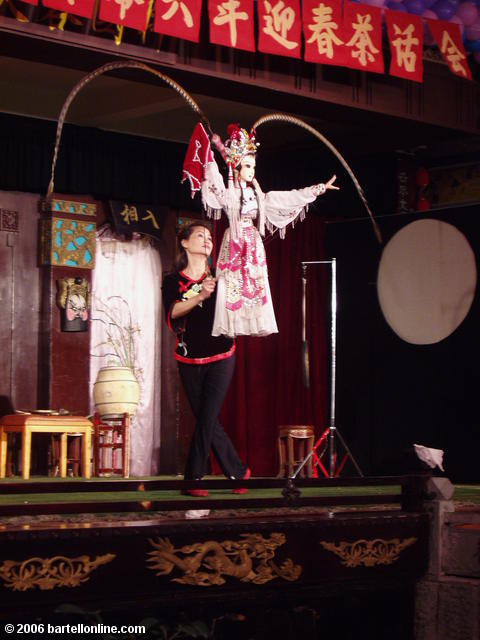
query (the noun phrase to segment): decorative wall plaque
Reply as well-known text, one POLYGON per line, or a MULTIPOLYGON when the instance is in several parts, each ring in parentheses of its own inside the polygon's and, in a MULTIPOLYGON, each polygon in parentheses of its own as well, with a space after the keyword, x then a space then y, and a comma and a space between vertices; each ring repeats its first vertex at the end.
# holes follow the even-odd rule
POLYGON ((56 266, 67 266, 81 268, 93 269, 95 258, 95 237, 96 227, 95 223, 91 222, 52 217, 53 218, 42 220, 41 248, 42 253, 41 258, 41 263, 56 266))
POLYGON ((62 213, 67 213, 77 215, 96 216, 97 210, 97 205, 93 203, 84 203, 76 201, 72 201, 56 199, 41 200, 41 209, 43 212, 62 213))
POLYGON ((0 230, 7 232, 19 232, 19 215, 18 211, 14 211, 5 209, 0 209, 0 230))

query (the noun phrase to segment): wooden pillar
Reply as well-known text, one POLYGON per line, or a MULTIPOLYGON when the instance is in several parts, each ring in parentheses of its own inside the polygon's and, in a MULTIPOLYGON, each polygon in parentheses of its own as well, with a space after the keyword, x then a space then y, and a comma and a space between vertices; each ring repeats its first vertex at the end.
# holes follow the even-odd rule
POLYGON ((91 201, 67 200, 55 196, 41 202, 42 216, 40 222, 40 267, 42 272, 41 315, 39 350, 39 406, 46 409, 65 409, 76 415, 87 415, 89 411, 90 297, 92 271, 95 260, 95 237, 97 217, 97 205, 91 201))

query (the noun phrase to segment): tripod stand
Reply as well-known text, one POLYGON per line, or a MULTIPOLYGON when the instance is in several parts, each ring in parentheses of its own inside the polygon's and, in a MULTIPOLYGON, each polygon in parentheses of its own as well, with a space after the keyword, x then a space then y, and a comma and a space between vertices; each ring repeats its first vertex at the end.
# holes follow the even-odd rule
POLYGON ((306 299, 307 277, 307 265, 331 264, 331 377, 330 400, 330 424, 322 433, 319 439, 315 442, 312 450, 302 462, 292 477, 296 478, 299 473, 308 461, 312 458, 313 466, 313 477, 318 477, 318 469, 327 478, 334 478, 338 477, 348 459, 351 460, 359 476, 364 477, 362 472, 345 441, 336 427, 335 420, 336 370, 336 323, 337 301, 336 278, 336 259, 316 261, 302 261, 302 333, 304 360, 304 376, 307 387, 309 383, 308 358, 308 347, 306 339, 306 299), (345 452, 340 462, 338 461, 336 439, 337 437, 345 452), (328 469, 322 461, 328 452, 328 469))

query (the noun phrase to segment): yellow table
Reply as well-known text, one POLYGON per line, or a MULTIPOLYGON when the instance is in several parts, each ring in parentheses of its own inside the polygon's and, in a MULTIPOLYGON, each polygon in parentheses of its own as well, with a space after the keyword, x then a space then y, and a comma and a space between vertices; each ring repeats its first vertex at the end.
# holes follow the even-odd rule
POLYGON ((0 478, 5 478, 8 443, 8 433, 22 433, 21 457, 22 463, 22 479, 30 479, 31 445, 32 433, 60 434, 60 477, 65 478, 67 473, 67 435, 80 435, 82 439, 82 475, 86 478, 91 478, 91 446, 92 424, 88 419, 82 416, 59 416, 36 414, 12 414, 0 418, 0 478))

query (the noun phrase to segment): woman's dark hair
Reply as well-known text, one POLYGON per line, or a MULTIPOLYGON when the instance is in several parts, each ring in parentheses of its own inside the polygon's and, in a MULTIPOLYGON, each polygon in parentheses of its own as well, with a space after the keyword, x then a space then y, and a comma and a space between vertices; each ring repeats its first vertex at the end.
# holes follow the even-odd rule
POLYGON ((181 228, 177 235, 177 256, 175 262, 175 269, 178 271, 182 271, 188 265, 188 258, 186 252, 181 243, 182 240, 188 240, 196 227, 202 227, 206 229, 212 234, 211 225, 204 220, 195 220, 181 228))

